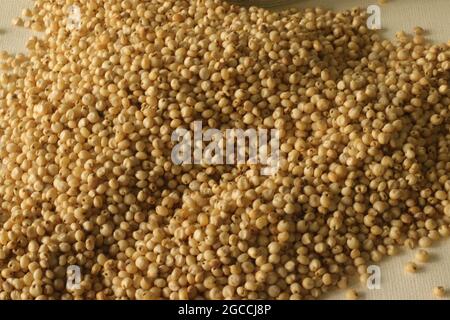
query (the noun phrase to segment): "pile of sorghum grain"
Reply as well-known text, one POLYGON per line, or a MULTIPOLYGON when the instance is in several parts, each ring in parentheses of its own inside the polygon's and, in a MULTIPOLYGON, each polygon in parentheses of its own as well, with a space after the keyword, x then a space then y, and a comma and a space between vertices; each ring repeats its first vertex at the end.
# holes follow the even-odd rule
POLYGON ((36 0, 32 9, 24 10, 24 25, 45 33, 28 41, 28 54, 1 54, 0 97, 0 198, 0 299, 257 299, 313 299, 335 287, 345 288, 350 277, 367 278, 367 266, 395 253, 398 246, 424 247, 450 234, 450 153, 449 92, 450 44, 428 45, 419 29, 413 37, 402 33, 396 42, 386 41, 367 29, 363 9, 335 13, 322 9, 291 10, 276 13, 254 7, 245 9, 217 0, 188 1, 176 0, 77 0, 36 0), (277 128, 280 132, 282 157, 278 174, 261 177, 258 165, 175 165, 171 160, 171 134, 177 127, 189 128, 200 119, 204 128, 277 128), (72 265, 81 267, 81 288, 66 288, 67 268, 72 265), (67 30, 69 3, 79 5, 81 15, 80 29, 67 30))

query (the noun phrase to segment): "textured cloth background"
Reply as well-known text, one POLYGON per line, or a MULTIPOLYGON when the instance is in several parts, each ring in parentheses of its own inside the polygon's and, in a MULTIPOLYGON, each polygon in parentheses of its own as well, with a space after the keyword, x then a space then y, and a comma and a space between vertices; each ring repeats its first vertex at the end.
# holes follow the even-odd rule
MULTIPOLYGON (((432 290, 433 286, 445 286, 450 292, 450 240, 444 240, 430 250, 433 258, 414 275, 405 274, 403 270, 405 264, 414 258, 414 251, 405 251, 397 256, 388 258, 381 263, 381 290, 367 290, 356 282, 355 287, 362 291, 362 298, 369 299, 433 299, 432 290)), ((410 33, 415 26, 421 26, 429 32, 429 38, 437 42, 446 42, 450 40, 450 0, 391 0, 386 4, 380 6, 383 31, 386 37, 393 37, 396 31, 403 30, 410 33)), ((0 0, 0 50, 6 50, 14 52, 24 51, 26 40, 30 34, 27 30, 20 28, 12 28, 10 24, 12 19, 20 14, 21 10, 33 2, 29 0, 0 0)), ((279 9, 291 6, 302 7, 321 6, 336 10, 372 4, 378 4, 376 0, 371 1, 363 0, 277 0, 273 1, 267 0, 248 0, 253 4, 261 3, 265 6, 279 9)), ((345 298, 345 291, 334 291, 326 296, 330 299, 340 299, 345 298)))

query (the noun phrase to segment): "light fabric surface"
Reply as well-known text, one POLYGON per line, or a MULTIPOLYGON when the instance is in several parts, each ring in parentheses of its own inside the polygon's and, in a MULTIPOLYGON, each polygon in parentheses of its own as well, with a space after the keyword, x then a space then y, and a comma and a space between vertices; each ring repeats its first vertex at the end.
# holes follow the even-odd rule
MULTIPOLYGON (((413 275, 405 274, 403 268, 406 263, 414 259, 414 252, 406 251, 395 257, 388 258, 380 264, 381 270, 381 290, 369 290, 356 283, 354 287, 361 291, 363 299, 433 299, 432 290, 434 286, 445 286, 450 292, 450 240, 443 240, 430 250, 432 257, 429 263, 422 265, 418 273, 413 275)), ((428 37, 437 42, 446 42, 450 40, 450 0, 391 0, 386 4, 380 6, 382 10, 381 15, 383 31, 386 37, 393 37, 396 31, 403 30, 410 33, 415 26, 420 26, 426 29, 429 33, 428 37)), ((21 10, 33 2, 29 0, 0 0, 0 50, 7 50, 11 52, 19 52, 24 51, 26 41, 30 33, 25 29, 11 27, 11 20, 20 14, 21 10)), ((336 10, 372 4, 377 4, 377 1, 357 0, 313 0, 283 1, 277 0, 273 1, 265 0, 259 1, 249 0, 253 3, 259 3, 278 9, 290 6, 303 7, 320 6, 336 10)), ((338 290, 326 295, 330 299, 345 299, 345 291, 338 290)))

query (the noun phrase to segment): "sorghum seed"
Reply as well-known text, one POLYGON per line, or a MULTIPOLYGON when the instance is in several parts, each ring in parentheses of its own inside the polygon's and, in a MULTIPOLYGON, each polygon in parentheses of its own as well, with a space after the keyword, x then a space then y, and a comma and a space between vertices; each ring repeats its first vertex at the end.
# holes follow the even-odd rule
POLYGON ((438 287, 434 287, 432 293, 433 291, 433 295, 438 298, 442 298, 446 296, 446 290, 445 288, 441 286, 436 286, 438 287))
POLYGON ((418 268, 417 265, 413 262, 408 262, 405 266, 405 272, 410 273, 416 273, 418 268))
POLYGON ((429 260, 429 253, 425 250, 421 249, 416 253, 415 257, 417 262, 424 263, 428 262, 429 260))

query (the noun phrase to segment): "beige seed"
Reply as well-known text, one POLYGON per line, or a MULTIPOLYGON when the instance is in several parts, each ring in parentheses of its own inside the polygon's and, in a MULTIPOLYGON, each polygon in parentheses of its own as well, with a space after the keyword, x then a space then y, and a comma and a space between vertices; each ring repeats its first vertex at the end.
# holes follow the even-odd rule
POLYGON ((349 289, 348 291, 347 289, 346 295, 346 299, 349 300, 355 300, 359 299, 359 293, 354 289, 349 289))
POLYGON ((432 242, 430 238, 426 237, 423 237, 419 239, 419 246, 422 248, 427 248, 431 246, 432 244, 432 242))
POLYGON ((437 298, 442 298, 446 296, 446 290, 445 288, 441 286, 436 286, 438 287, 434 287, 432 291, 434 296, 437 298))
POLYGON ((18 17, 17 17, 12 20, 12 24, 13 26, 22 27, 24 26, 24 20, 22 18, 18 17))
POLYGON ((406 271, 404 272, 411 273, 416 273, 418 268, 416 264, 413 262, 408 262, 405 266, 404 270, 406 271))
POLYGON ((424 263, 428 262, 430 257, 429 258, 429 253, 425 250, 421 249, 416 253, 415 257, 417 262, 424 263))

